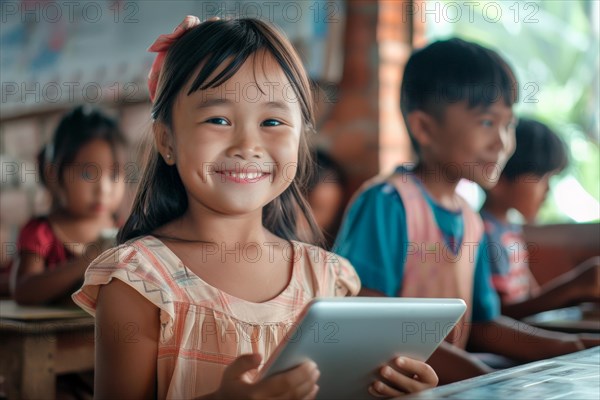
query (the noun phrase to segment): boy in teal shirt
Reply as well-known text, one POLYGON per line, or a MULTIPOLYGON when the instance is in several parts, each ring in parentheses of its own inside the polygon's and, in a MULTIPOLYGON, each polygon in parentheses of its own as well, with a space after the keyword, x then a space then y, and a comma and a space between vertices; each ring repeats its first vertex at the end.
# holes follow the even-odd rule
MULTIPOLYGON (((449 340, 456 345, 444 344, 429 360, 443 384, 489 372, 489 368, 463 349, 493 353, 524 361, 536 360, 583 349, 584 345, 578 336, 541 331, 500 315, 500 303, 490 281, 490 272, 481 219, 455 191, 460 179, 469 179, 485 189, 494 186, 506 162, 514 151, 515 119, 511 108, 517 99, 517 83, 511 69, 498 54, 481 46, 457 39, 434 43, 414 53, 405 67, 401 91, 401 107, 413 147, 419 159, 413 169, 399 168, 389 177, 365 184, 349 207, 333 250, 350 260, 360 276, 363 288, 360 294, 374 296, 438 297, 461 297, 468 305, 466 316, 449 340)), ((376 388, 379 395, 398 396, 393 389, 384 385, 376 388)))

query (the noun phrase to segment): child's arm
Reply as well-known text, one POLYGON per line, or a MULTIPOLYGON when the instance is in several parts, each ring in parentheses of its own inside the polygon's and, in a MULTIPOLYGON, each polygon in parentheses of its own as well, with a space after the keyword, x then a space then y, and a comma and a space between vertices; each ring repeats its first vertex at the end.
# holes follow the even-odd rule
POLYGON ((12 272, 11 283, 11 290, 13 297, 18 304, 27 305, 35 305, 47 303, 69 294, 75 289, 74 287, 78 281, 82 280, 86 269, 90 262, 93 258, 86 256, 79 257, 75 259, 61 263, 52 270, 45 270, 44 259, 39 254, 28 252, 21 252, 12 272))
POLYGON ((600 334, 585 333, 581 333, 576 335, 586 349, 598 346, 600 346, 600 334))
POLYGON ((96 324, 94 398, 99 399, 143 399, 155 398, 157 355, 160 326, 159 311, 154 305, 132 288, 118 279, 113 279, 110 283, 100 288, 96 306, 96 324))
POLYGON ((514 359, 526 361, 532 361, 561 355, 584 349, 584 346, 576 335, 554 332, 539 329, 504 316, 500 316, 489 322, 473 323, 468 344, 471 350, 495 353, 514 359))
POLYGON ((502 313, 511 317, 519 319, 540 312, 569 306, 586 301, 600 301, 600 257, 595 257, 577 266, 572 270, 558 277, 542 286, 537 294, 523 301, 502 306, 502 313))
POLYGON ((9 284, 10 278, 10 271, 8 267, 4 268, 0 267, 0 297, 9 297, 10 295, 10 288, 9 284))
POLYGON ((447 342, 443 341, 441 345, 436 350, 432 355, 427 362, 437 372, 442 385, 455 382, 489 373, 495 370, 490 367, 466 351, 447 342))

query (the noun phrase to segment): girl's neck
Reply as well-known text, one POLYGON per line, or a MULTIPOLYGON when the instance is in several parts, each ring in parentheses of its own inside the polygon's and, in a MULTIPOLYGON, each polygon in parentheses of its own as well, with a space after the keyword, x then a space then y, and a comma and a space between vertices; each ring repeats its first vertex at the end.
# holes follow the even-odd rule
POLYGON ((263 245, 268 242, 273 242, 277 238, 266 230, 262 224, 262 210, 239 216, 225 216, 208 209, 200 205, 195 206, 190 204, 187 211, 178 219, 161 230, 159 233, 169 237, 187 240, 217 243, 230 244, 232 247, 237 244, 243 245, 249 243, 257 243, 263 245))
POLYGON ((98 236, 103 229, 114 227, 114 220, 112 216, 107 214, 91 217, 79 217, 74 215, 63 209, 54 209, 48 216, 49 223, 59 232, 62 241, 84 243, 88 243, 96 240, 98 236))
POLYGON ((441 165, 433 165, 429 163, 425 164, 420 161, 414 169, 414 173, 420 180, 435 202, 445 208, 453 210, 459 208, 457 201, 456 189, 459 179, 454 182, 447 179, 441 165))

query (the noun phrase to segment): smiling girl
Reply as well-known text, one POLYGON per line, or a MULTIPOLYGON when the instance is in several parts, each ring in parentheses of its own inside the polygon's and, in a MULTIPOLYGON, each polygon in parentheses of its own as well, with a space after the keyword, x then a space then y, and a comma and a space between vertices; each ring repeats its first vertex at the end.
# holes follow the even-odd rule
MULTIPOLYGON (((102 254, 89 268, 83 288, 74 295, 74 299, 97 319, 96 397, 100 398, 290 398, 312 398, 317 394, 319 371, 312 361, 264 380, 255 380, 255 373, 282 340, 306 304, 315 297, 355 295, 361 284, 352 266, 344 259, 296 240, 296 210, 300 209, 308 221, 315 239, 320 235, 300 190, 308 171, 306 133, 313 129, 313 108, 309 81, 299 58, 286 38, 269 24, 252 19, 200 21, 189 16, 171 35, 162 35, 150 49, 160 52, 150 75, 154 142, 130 217, 119 235, 120 246, 102 254)), ((396 370, 385 381, 405 391, 416 391, 436 384, 436 375, 426 364, 406 359, 404 375, 396 370)))

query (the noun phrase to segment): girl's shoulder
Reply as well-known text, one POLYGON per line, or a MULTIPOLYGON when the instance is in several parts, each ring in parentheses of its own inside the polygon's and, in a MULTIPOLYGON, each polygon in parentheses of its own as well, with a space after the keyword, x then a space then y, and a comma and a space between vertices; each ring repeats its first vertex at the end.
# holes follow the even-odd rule
POLYGON ((45 232, 51 233, 52 231, 51 226, 49 220, 47 216, 38 216, 40 217, 35 217, 29 220, 21 229, 21 234, 26 233, 33 233, 42 232, 47 233, 45 232))
POLYGON ((32 251, 31 247, 35 246, 37 248, 47 248, 52 245, 56 244, 58 240, 53 230, 47 217, 43 216, 44 217, 35 217, 28 221, 20 230, 17 245, 20 250, 32 251))
POLYGON ((187 299, 185 291, 178 286, 173 274, 169 272, 169 265, 161 255, 161 248, 156 245, 157 239, 150 236, 146 236, 133 239, 103 252, 91 263, 86 271, 82 287, 72 295, 73 301, 90 314, 95 315, 97 301, 100 289, 105 285, 116 279, 131 287, 148 301, 161 310, 161 321, 162 329, 171 332, 175 314, 175 303, 187 299))
POLYGON ((148 269, 153 270, 160 269, 166 264, 163 260, 164 246, 157 246, 157 239, 148 235, 127 240, 126 242, 111 248, 103 252, 90 264, 90 268, 100 265, 113 265, 116 267, 135 266, 138 271, 141 269, 148 269))
POLYGON ((302 277, 305 284, 314 288, 315 295, 324 296, 335 296, 356 295, 360 288, 360 280, 353 266, 346 258, 317 246, 297 241, 293 241, 294 249, 294 261, 302 271, 302 277))
POLYGON ((173 272, 173 260, 168 258, 169 254, 164 251, 164 246, 157 245, 159 241, 151 236, 144 236, 133 239, 103 252, 91 262, 86 272, 84 285, 101 285, 109 283, 113 278, 117 278, 140 290, 143 294, 154 291, 159 291, 171 297, 179 293, 173 272))

